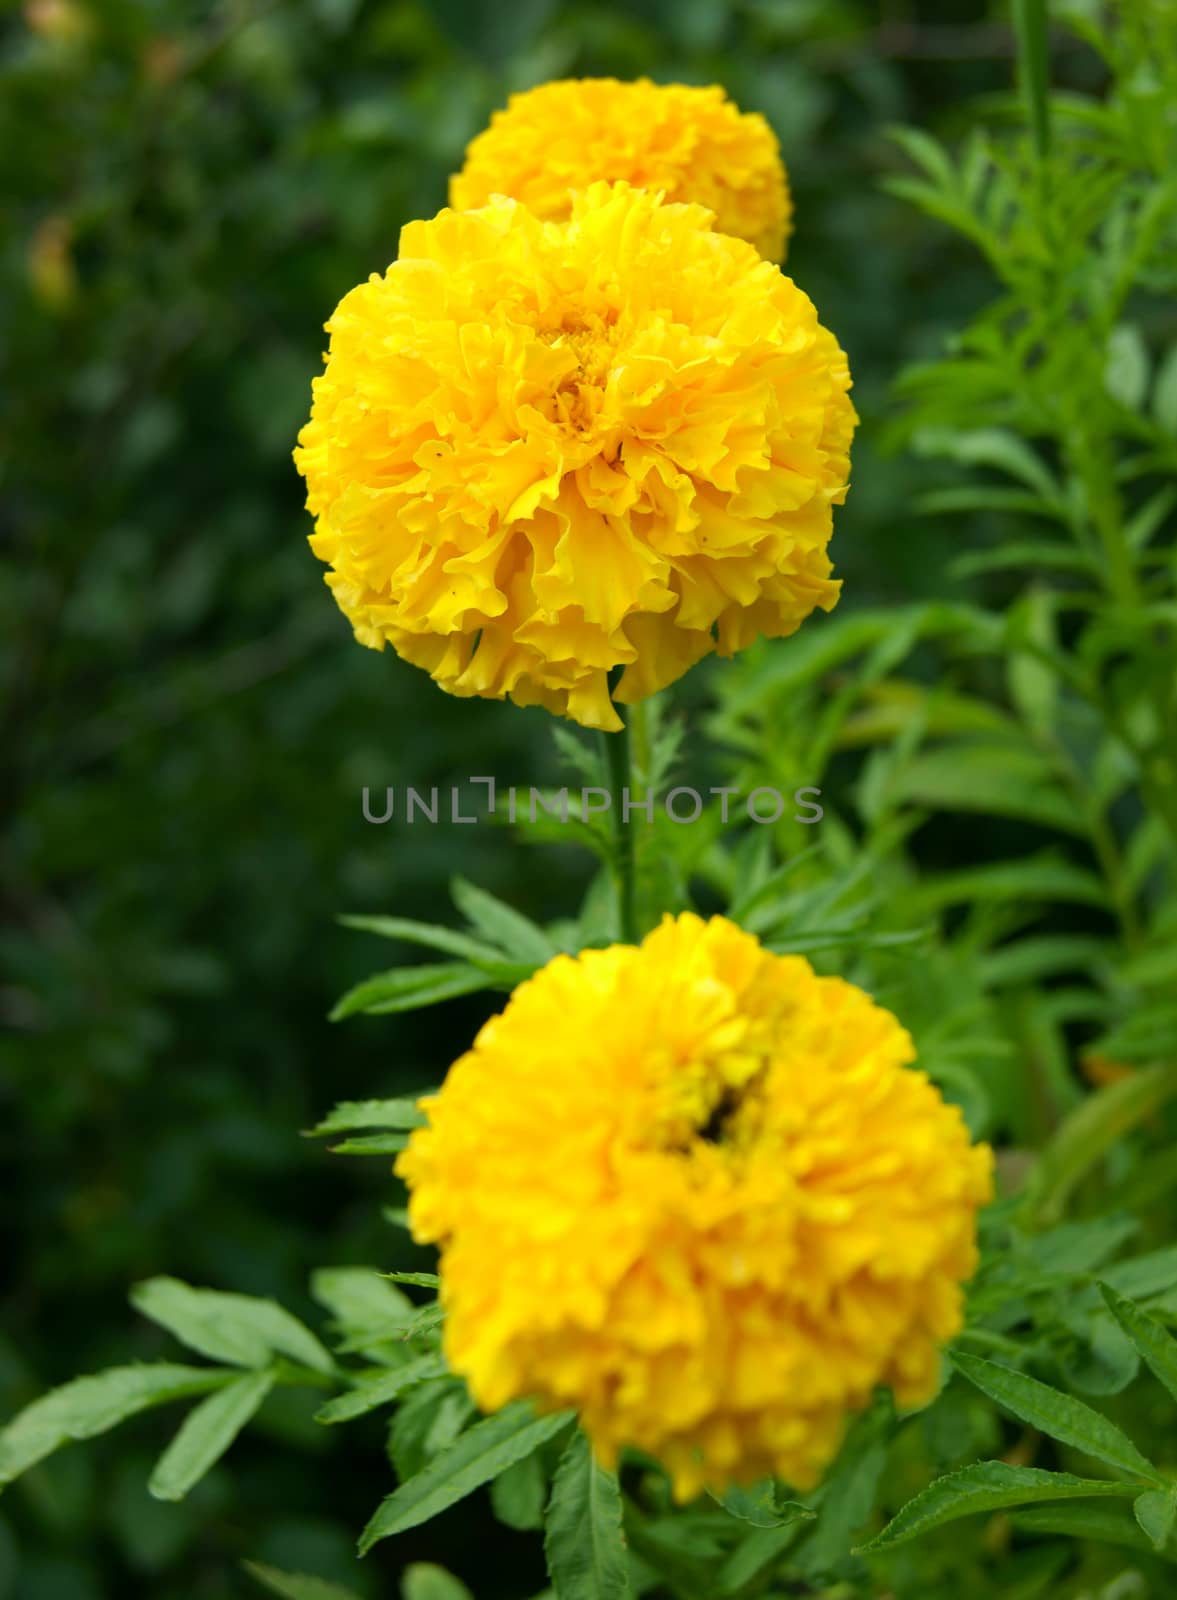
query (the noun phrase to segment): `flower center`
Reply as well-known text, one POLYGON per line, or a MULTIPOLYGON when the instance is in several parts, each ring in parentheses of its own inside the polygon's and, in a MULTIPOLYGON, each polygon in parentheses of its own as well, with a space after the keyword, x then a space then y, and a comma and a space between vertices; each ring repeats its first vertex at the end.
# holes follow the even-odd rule
POLYGON ((649 1140, 657 1148, 689 1157, 703 1144, 736 1154, 754 1140, 761 1121, 758 1114, 759 1092, 770 1065, 767 1055, 742 1052, 725 1053, 718 1058, 677 1064, 659 1094, 659 1104, 643 1142, 649 1140))
POLYGON ((724 1090, 705 1121, 696 1131, 694 1137, 700 1141, 719 1145, 724 1143, 725 1136, 729 1129, 729 1124, 742 1103, 742 1095, 736 1089, 729 1087, 724 1090))
POLYGON ((571 361, 551 393, 550 417, 578 434, 590 431, 600 413, 614 356, 613 320, 592 314, 566 319, 558 327, 542 332, 542 337, 554 349, 567 352, 571 361))

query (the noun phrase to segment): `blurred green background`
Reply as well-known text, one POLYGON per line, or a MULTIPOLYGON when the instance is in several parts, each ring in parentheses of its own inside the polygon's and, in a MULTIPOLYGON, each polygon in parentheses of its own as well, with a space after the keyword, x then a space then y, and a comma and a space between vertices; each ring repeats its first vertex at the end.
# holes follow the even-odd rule
MULTIPOLYGON (((3 344, 0 445, 7 571, 1 602, 4 793, 1 1125, 6 1279, 0 1347, 0 1414, 73 1374, 166 1348, 125 1306, 128 1285, 154 1272, 280 1297, 303 1313, 310 1265, 392 1262, 398 1245, 378 1216, 390 1182, 378 1165, 340 1163, 297 1136, 331 1103, 433 1082, 490 1008, 482 996, 409 1018, 326 1022, 330 1002, 385 954, 332 921, 338 910, 392 909, 446 921, 445 880, 458 869, 540 917, 568 911, 587 869, 562 847, 523 850, 496 828, 374 828, 361 818, 362 786, 445 783, 480 771, 530 784, 554 770, 545 716, 444 697, 415 669, 355 647, 320 578, 290 452, 320 359, 323 321, 346 289, 393 259, 400 224, 444 204, 446 175, 510 89, 569 74, 716 81, 776 125, 790 172, 798 224, 788 265, 849 351, 862 418, 853 489, 833 544, 849 607, 938 593, 960 528, 910 514, 928 468, 879 451, 891 379, 904 362, 929 352, 984 292, 970 254, 878 187, 903 162, 884 131, 899 120, 953 134, 975 99, 1009 88, 1013 42, 1001 12, 982 6, 794 0, 659 0, 580 4, 546 0, 334 0, 206 6, 175 0, 31 0, 4 13, 0 58, 3 344)), ((0 1596, 27 1600, 210 1600, 247 1593, 241 1557, 350 1576, 354 1533, 390 1480, 378 1423, 340 1448, 300 1398, 267 1412, 270 1439, 247 1438, 183 1507, 150 1502, 145 1471, 176 1418, 147 1419, 43 1466, 0 1503, 0 1596)), ((405 1558, 442 1559, 490 1597, 544 1584, 538 1543, 464 1511, 376 1553, 367 1565, 371 1595, 390 1594, 405 1558)), ((689 695, 706 693, 707 668, 691 676, 689 695)))

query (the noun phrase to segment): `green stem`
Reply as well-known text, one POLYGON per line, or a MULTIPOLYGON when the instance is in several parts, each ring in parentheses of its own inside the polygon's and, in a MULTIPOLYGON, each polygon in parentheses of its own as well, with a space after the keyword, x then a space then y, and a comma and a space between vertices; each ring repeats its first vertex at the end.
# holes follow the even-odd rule
POLYGON ((609 775, 615 828, 615 868, 618 896, 621 938, 626 943, 637 943, 639 938, 637 910, 635 840, 631 817, 626 817, 625 796, 632 791, 631 728, 627 722, 619 732, 602 734, 609 775))
POLYGON ((1049 154, 1050 132, 1049 79, 1050 74, 1048 21, 1046 0, 1014 0, 1013 16, 1017 45, 1018 76, 1036 155, 1041 164, 1049 154))

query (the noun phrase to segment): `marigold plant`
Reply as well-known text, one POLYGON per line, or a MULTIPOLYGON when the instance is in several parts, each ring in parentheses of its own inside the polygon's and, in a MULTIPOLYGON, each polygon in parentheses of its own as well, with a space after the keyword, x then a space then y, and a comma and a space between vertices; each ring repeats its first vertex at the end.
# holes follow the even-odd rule
POLYGON ((621 1445, 637 1445, 666 1464, 679 1497, 771 1474, 809 1488, 835 1452, 849 1411, 863 1407, 876 1384, 889 1383, 902 1403, 926 1402, 939 1384, 939 1346, 961 1327, 961 1283, 975 1268, 975 1210, 990 1197, 990 1150, 972 1145, 961 1115, 911 1063, 913 1042, 894 1017, 845 980, 817 976, 805 958, 773 955, 726 918, 669 917, 641 944, 558 957, 522 986, 454 1067, 397 1168, 411 1188, 410 1221, 416 1239, 441 1244, 446 1358, 486 1411, 527 1396, 553 1408, 575 1406, 600 1457, 611 1466, 621 1445))
POLYGON ((1177 1187, 1177 345, 1177 3, 1017 4, 960 34, 958 72, 917 15, 890 51, 865 7, 647 6, 638 22, 566 0, 529 7, 291 7, 202 24, 157 0, 143 26, 60 29, 34 4, 0 56, 0 137, 17 201, 10 278, 20 405, 4 409, 18 538, 5 727, 16 779, 4 1021, 15 1296, 0 1344, 0 1494, 0 1597, 268 1594, 300 1600, 768 1600, 1172 1600, 1177 1547, 1177 1187), (860 506, 849 605, 777 642, 837 594, 827 550, 854 422, 844 355, 767 253, 776 146, 713 90, 565 83, 520 98, 475 145, 449 211, 408 228, 400 261, 343 300, 298 455, 330 584, 365 644, 398 650, 458 695, 511 696, 609 731, 599 738, 527 718, 439 702, 428 679, 320 645, 293 596, 313 568, 281 531, 284 417, 307 300, 416 210, 434 211, 475 107, 561 58, 656 74, 700 57, 776 115, 806 195, 806 280, 839 292, 871 414, 870 461, 907 442, 860 506), (355 1199, 275 1143, 274 1118, 313 1105, 333 1159, 381 1164, 355 1199), (125 1359, 100 1316, 111 1282, 159 1259, 177 1267, 135 1283, 125 1359), (329 1010, 355 1037, 338 1060, 319 1026, 356 937, 375 947, 329 1010), (681 695, 656 693, 709 651, 740 655, 681 695), (334 886, 348 886, 347 941, 312 934, 334 886), (332 1194, 343 1201, 325 1267, 307 1256, 332 1194), (53 1458, 126 1423, 126 1439, 73 1462, 53 1458), (884 108, 920 105, 920 126, 883 131, 884 108), (993 93, 1015 57, 1023 113, 993 93), (386 744, 390 693, 409 738, 386 744), (318 781, 288 784, 295 747, 318 781), (256 799, 284 793, 259 837, 256 799), (861 181, 864 149, 893 198, 861 181), (183 89, 165 128, 159 91, 183 89))
POLYGON ((572 194, 598 180, 620 180, 663 193, 669 200, 701 203, 715 212, 717 229, 748 241, 768 260, 782 261, 791 225, 792 206, 778 140, 768 122, 757 113, 741 113, 719 86, 658 85, 645 77, 633 83, 601 78, 557 81, 511 96, 507 108, 495 113, 488 128, 470 143, 462 170, 450 181, 450 201, 455 208, 477 208, 499 193, 521 200, 540 217, 558 219, 569 215, 572 194))
POLYGON ((362 644, 393 647, 452 693, 539 703, 588 726, 617 729, 607 675, 623 668, 615 698, 632 703, 671 683, 710 650, 729 655, 760 635, 789 635, 815 607, 831 608, 839 595, 827 553, 833 507, 845 498, 854 416, 846 358, 806 295, 746 243, 713 232, 709 213, 624 186, 600 183, 576 198, 568 222, 545 222, 511 199, 405 227, 398 262, 347 295, 330 321, 331 347, 295 457, 317 522, 311 548, 332 567, 327 580, 362 644))

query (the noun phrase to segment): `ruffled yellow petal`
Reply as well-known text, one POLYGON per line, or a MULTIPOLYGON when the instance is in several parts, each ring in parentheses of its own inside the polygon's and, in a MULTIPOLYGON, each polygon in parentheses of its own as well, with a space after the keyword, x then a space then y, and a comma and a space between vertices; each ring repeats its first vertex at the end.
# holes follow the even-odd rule
POLYGON ((524 1395, 547 1407, 575 1406, 603 1462, 630 1444, 664 1461, 679 1497, 772 1474, 809 1488, 837 1450, 847 1420, 882 1382, 906 1405, 929 1399, 939 1379, 938 1348, 961 1327, 962 1282, 976 1269, 975 1212, 991 1197, 991 1151, 971 1144, 962 1117, 912 1063, 912 1040, 894 1017, 846 981, 818 977, 803 958, 773 955, 729 921, 665 917, 643 944, 558 957, 521 987, 454 1066, 397 1167, 409 1186, 413 1236, 440 1245, 446 1357, 488 1411, 524 1395))
POLYGON ((495 113, 488 129, 471 142, 462 171, 450 180, 450 204, 459 210, 480 207, 498 193, 518 199, 543 218, 560 219, 569 215, 572 194, 598 180, 621 181, 663 193, 668 200, 695 202, 715 212, 717 230, 749 241, 767 260, 782 261, 791 224, 791 202, 777 138, 762 115, 741 113, 717 86, 658 85, 645 78, 631 83, 607 78, 556 81, 512 96, 506 109, 495 113))
POLYGON ((609 673, 624 668, 618 699, 630 702, 667 685, 713 648, 729 654, 760 633, 779 637, 838 597, 827 554, 833 511, 845 494, 854 417, 845 357, 804 294, 746 243, 713 232, 707 212, 622 185, 599 183, 575 198, 567 221, 545 221, 507 198, 405 227, 397 263, 347 294, 329 323, 330 350, 295 457, 316 524, 310 547, 331 569, 327 580, 362 644, 393 647, 456 695, 508 696, 607 730, 620 725, 608 692, 609 673))

